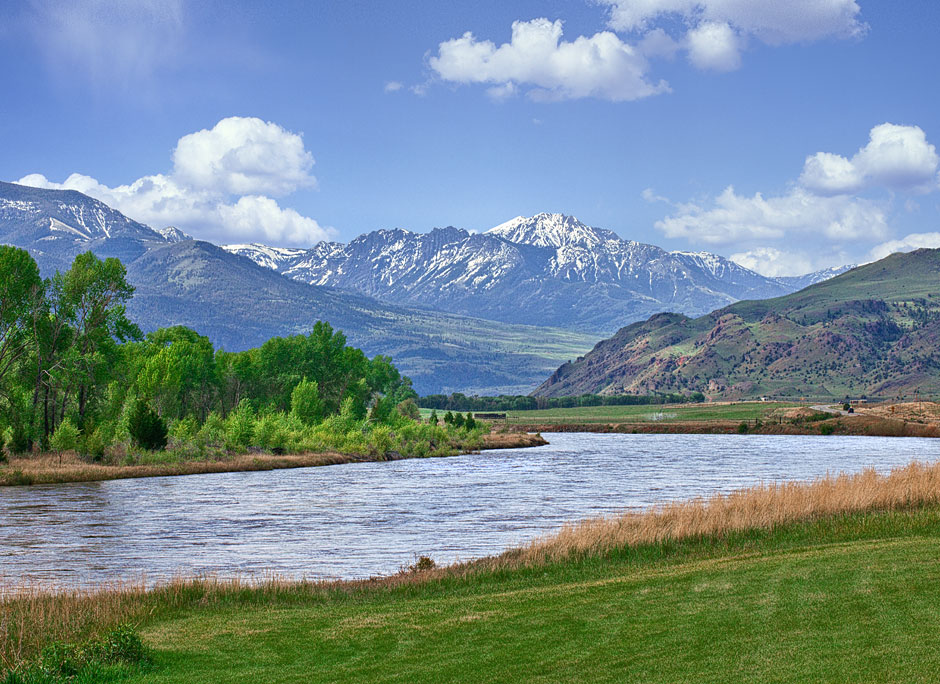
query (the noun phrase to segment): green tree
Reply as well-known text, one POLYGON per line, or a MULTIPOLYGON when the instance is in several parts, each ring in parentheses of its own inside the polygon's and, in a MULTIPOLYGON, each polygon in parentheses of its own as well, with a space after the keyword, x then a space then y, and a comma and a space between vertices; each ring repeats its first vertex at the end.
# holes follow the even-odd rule
POLYGON ((429 418, 429 424, 434 425, 438 425, 439 423, 438 415, 436 410, 432 410, 432 411, 429 418))
POLYGON ((153 451, 161 451, 166 447, 168 436, 167 426, 163 420, 144 399, 136 399, 128 420, 128 429, 133 443, 141 448, 153 451))
POLYGON ((44 287, 39 272, 37 264, 25 250, 0 244, 0 282, 2 286, 0 293, 0 387, 4 387, 4 382, 10 372, 28 351, 30 344, 30 331, 36 302, 41 300, 44 287))
POLYGON ((320 399, 318 383, 314 381, 310 381, 305 377, 294 387, 291 397, 291 413, 305 425, 312 425, 317 423, 323 418, 323 405, 320 399))
POLYGON ((58 426, 55 432, 50 439, 50 445, 57 454, 60 466, 63 452, 76 450, 78 446, 80 434, 78 429, 71 420, 67 416, 58 426))

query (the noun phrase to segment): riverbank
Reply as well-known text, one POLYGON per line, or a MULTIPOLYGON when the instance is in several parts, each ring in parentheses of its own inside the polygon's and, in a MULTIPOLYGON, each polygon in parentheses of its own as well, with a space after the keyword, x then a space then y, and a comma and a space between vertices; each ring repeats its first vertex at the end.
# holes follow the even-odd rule
POLYGON ((940 424, 932 422, 918 422, 879 415, 858 413, 844 416, 809 417, 777 420, 773 418, 737 420, 674 420, 606 423, 590 422, 537 422, 500 426, 509 432, 573 432, 651 434, 748 434, 771 435, 831 435, 854 436, 915 437, 933 438, 940 437, 940 424))
MULTIPOLYGON (((0 486, 12 486, 77 482, 214 473, 258 471, 332 465, 347 463, 398 460, 402 455, 392 452, 382 455, 364 455, 329 452, 278 455, 269 453, 232 454, 221 457, 201 459, 183 459, 161 462, 121 465, 106 465, 85 461, 71 452, 61 455, 49 454, 11 457, 7 463, 0 463, 0 486)), ((483 450, 532 447, 548 444, 540 434, 527 432, 484 433, 478 448, 455 452, 461 454, 483 450)))
POLYGON ((561 533, 497 557, 439 569, 426 562, 395 576, 360 582, 304 583, 270 580, 253 585, 238 581, 178 580, 152 590, 127 585, 109 591, 50 594, 37 589, 27 596, 0 598, 7 620, 0 636, 0 653, 7 662, 28 657, 51 639, 74 641, 94 638, 122 622, 135 624, 154 661, 146 672, 124 672, 130 682, 327 681, 726 681, 731 672, 735 681, 844 681, 862 673, 864 681, 929 681, 940 665, 940 595, 935 561, 940 549, 940 465, 913 465, 883 477, 870 471, 803 484, 773 485, 565 528, 561 533))

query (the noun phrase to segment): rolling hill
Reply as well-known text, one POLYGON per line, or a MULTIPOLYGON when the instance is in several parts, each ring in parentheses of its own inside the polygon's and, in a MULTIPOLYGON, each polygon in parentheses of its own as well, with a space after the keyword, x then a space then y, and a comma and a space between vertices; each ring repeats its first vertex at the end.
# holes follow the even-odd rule
POLYGON ((921 249, 911 253, 895 254, 786 296, 759 301, 743 301, 694 319, 678 314, 660 314, 621 329, 585 356, 562 366, 533 393, 551 397, 596 392, 603 394, 700 391, 713 398, 786 397, 898 396, 917 392, 940 394, 940 250, 921 249))

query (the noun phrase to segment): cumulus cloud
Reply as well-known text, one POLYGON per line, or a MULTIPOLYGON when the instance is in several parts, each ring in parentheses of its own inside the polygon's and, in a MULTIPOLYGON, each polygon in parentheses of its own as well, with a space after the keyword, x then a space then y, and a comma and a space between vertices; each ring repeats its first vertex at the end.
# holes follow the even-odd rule
MULTIPOLYGON (((674 42, 688 50, 689 61, 696 67, 705 70, 730 71, 740 67, 742 48, 749 37, 771 46, 819 40, 825 38, 850 38, 864 35, 868 28, 859 18, 860 8, 855 0, 697 0, 597 0, 610 7, 609 26, 615 31, 631 33, 646 32, 647 36, 663 32, 662 27, 653 27, 659 21, 671 26, 679 25, 686 33, 674 42)), ((661 38, 657 36, 657 43, 662 44, 661 38)))
POLYGON ((398 81, 390 81, 385 84, 384 89, 384 93, 391 93, 400 91, 403 87, 402 83, 398 81))
POLYGON ((940 232, 930 232, 928 233, 913 233, 899 239, 884 242, 871 249, 870 256, 871 260, 878 260, 896 252, 906 252, 921 248, 940 248, 940 232))
POLYGON ((237 195, 254 193, 280 195, 288 194, 302 187, 315 185, 315 178, 309 173, 314 163, 313 155, 305 149, 301 135, 287 131, 276 124, 256 118, 230 117, 220 121, 210 130, 203 130, 183 136, 178 142, 173 154, 174 176, 190 187, 237 195))
POLYGON ((779 239, 797 234, 820 235, 835 241, 880 238, 887 233, 885 212, 877 203, 863 199, 844 196, 820 197, 797 187, 784 196, 764 197, 760 192, 750 197, 738 195, 730 185, 714 201, 714 206, 704 207, 692 203, 678 205, 676 214, 656 222, 656 227, 669 238, 682 238, 697 243, 722 245, 779 239))
POLYGON ((871 128, 869 142, 850 159, 827 152, 819 152, 806 159, 800 181, 803 186, 819 194, 832 195, 858 192, 867 188, 878 187, 916 192, 928 192, 938 188, 938 166, 940 162, 935 147, 927 141, 925 132, 919 127, 885 123, 871 128))
POLYGON ((540 18, 529 21, 517 21, 512 24, 511 41, 498 46, 489 40, 477 40, 470 31, 460 37, 440 43, 437 54, 429 58, 428 65, 442 80, 466 84, 472 83, 491 84, 490 95, 502 96, 519 86, 525 86, 527 95, 532 99, 544 101, 588 97, 617 101, 635 100, 667 91, 669 86, 664 82, 653 84, 646 79, 648 61, 639 51, 610 32, 600 32, 590 37, 580 36, 571 42, 563 40, 562 22, 540 18))
POLYGON ((736 263, 758 273, 771 277, 801 275, 819 270, 814 260, 805 254, 785 251, 771 247, 759 247, 748 251, 732 254, 729 258, 736 263))
POLYGON ((185 31, 183 0, 31 0, 25 4, 19 19, 28 35, 32 37, 51 66, 73 73, 77 70, 106 86, 130 87, 151 76, 153 72, 171 62, 178 51, 185 31))
POLYGON ((110 187, 87 175, 72 174, 62 183, 53 182, 40 174, 29 174, 17 183, 39 187, 75 190, 96 198, 137 220, 156 227, 174 225, 198 237, 220 242, 257 240, 280 245, 307 245, 332 237, 333 231, 289 208, 282 208, 269 195, 281 195, 315 184, 315 178, 309 173, 314 161, 312 155, 304 148, 301 137, 272 123, 253 118, 231 117, 220 121, 215 127, 185 136, 180 139, 173 154, 173 168, 170 173, 144 176, 129 184, 110 187))
POLYGON ((690 62, 696 67, 703 70, 730 71, 738 69, 741 63, 741 40, 727 23, 709 22, 704 22, 687 33, 686 40, 690 62))
POLYGON ((754 36, 766 44, 775 45, 818 40, 829 37, 846 38, 861 36, 867 31, 867 26, 859 20, 860 7, 854 0, 731 0, 599 0, 610 7, 609 25, 615 30, 631 32, 646 29, 656 20, 678 17, 689 25, 712 22, 729 24, 739 31, 754 36))

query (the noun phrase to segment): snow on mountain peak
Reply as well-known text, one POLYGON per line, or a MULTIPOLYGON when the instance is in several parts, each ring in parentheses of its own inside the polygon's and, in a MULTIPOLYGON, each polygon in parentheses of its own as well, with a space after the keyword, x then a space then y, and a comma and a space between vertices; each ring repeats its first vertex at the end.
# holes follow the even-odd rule
POLYGON ((576 244, 594 248, 610 240, 620 240, 612 231, 589 227, 574 217, 556 213, 540 213, 528 218, 520 216, 486 231, 510 242, 541 247, 552 247, 556 248, 576 244))

